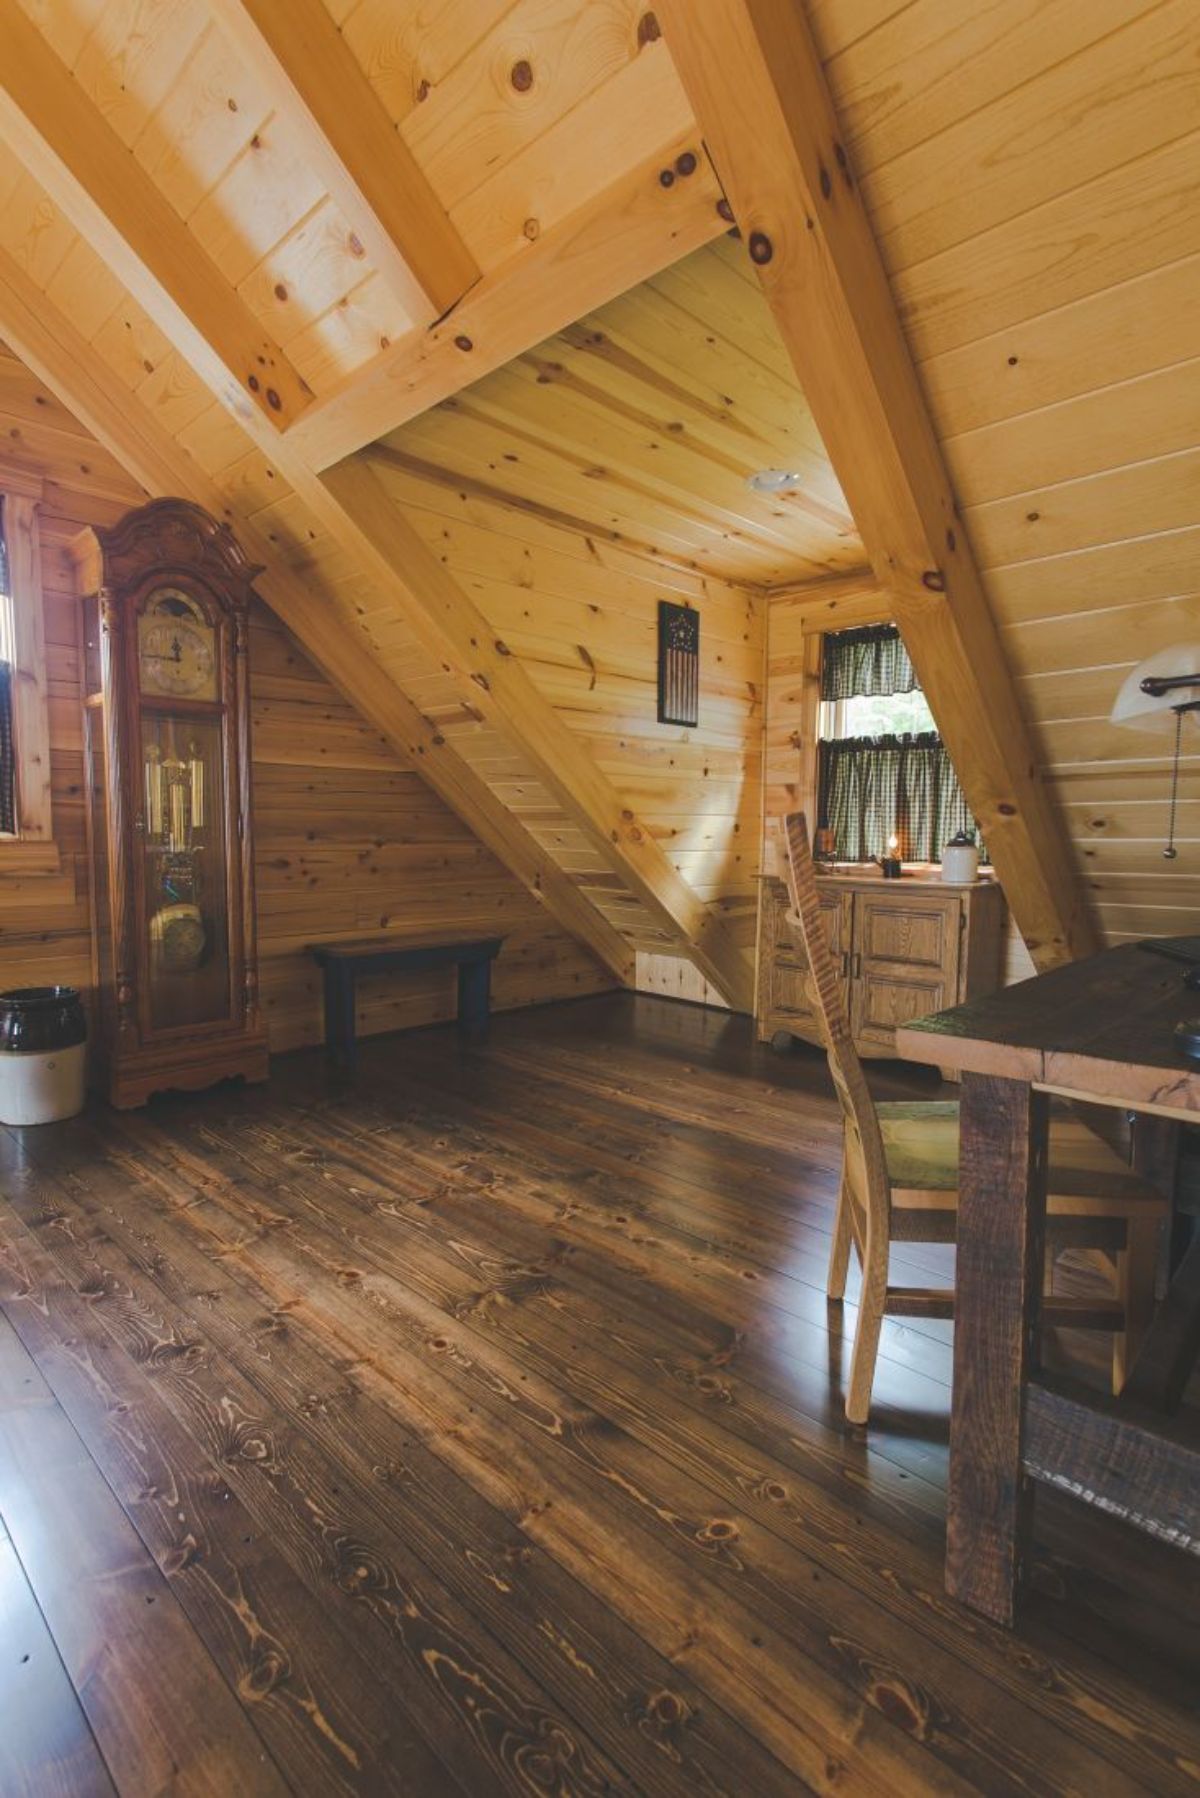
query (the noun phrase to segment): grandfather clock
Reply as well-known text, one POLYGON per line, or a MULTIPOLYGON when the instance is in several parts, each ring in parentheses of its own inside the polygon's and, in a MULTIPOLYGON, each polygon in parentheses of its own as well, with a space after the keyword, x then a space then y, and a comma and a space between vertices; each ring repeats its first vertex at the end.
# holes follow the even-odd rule
POLYGON ((139 1106, 157 1089, 198 1089, 232 1074, 259 1081, 267 1076, 266 1042, 259 1014, 251 828, 248 609, 258 568, 247 561, 228 527, 187 501, 163 498, 129 513, 114 527, 86 532, 76 550, 84 596, 85 755, 96 979, 99 997, 97 1078, 116 1107, 139 1106))

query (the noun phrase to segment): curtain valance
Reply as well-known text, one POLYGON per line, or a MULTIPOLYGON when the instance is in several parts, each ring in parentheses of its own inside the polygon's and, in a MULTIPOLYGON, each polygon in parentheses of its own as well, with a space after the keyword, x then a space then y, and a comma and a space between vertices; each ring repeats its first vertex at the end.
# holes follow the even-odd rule
POLYGON ((821 698, 827 701, 845 700, 859 696, 879 696, 911 692, 919 685, 897 627, 888 623, 827 634, 823 643, 821 698))

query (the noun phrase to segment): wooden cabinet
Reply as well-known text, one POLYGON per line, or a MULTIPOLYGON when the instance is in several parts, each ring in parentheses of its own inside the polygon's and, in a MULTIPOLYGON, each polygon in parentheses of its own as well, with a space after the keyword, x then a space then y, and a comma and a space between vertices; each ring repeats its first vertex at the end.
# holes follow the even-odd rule
MULTIPOLYGON (((887 883, 879 875, 818 875, 816 883, 856 1045, 863 1056, 893 1056, 896 1026, 998 988, 1001 977, 1004 910, 1003 891, 992 881, 957 887, 917 876, 887 883)), ((786 924, 787 896, 783 881, 765 876, 760 887, 758 983, 756 1017, 759 1038, 767 1041, 782 1031, 816 1043, 820 1036, 806 994, 807 965, 786 924)))

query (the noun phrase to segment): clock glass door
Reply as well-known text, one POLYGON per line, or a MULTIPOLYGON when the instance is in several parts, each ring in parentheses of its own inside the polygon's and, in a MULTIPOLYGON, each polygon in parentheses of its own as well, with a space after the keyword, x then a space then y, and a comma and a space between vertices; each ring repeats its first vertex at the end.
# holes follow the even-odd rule
POLYGON ((148 944, 148 1005, 151 1028, 158 1030, 221 1022, 231 1016, 231 999, 221 713, 172 711, 155 708, 142 711, 144 941, 148 944))

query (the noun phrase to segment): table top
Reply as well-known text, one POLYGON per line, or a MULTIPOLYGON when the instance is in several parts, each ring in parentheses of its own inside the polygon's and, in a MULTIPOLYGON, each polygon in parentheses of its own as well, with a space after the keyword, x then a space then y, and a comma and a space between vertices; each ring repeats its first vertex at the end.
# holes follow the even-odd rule
MULTIPOLYGON (((1184 986, 1185 963, 1127 943, 897 1029, 896 1051, 903 1058, 961 1070, 1022 1080, 1056 1091, 1182 1118, 1200 1113, 1200 1065, 1184 1059, 1173 1039, 1174 1025, 1187 1018, 1200 1018, 1200 993, 1184 986)), ((1197 939, 1172 939, 1175 943, 1192 945, 1197 939)))
POLYGON ((307 951, 319 960, 348 960, 393 954, 417 953, 441 949, 473 950, 481 955, 497 953, 504 939, 502 935, 481 936, 476 932, 456 932, 452 929, 410 934, 395 932, 360 939, 310 943, 307 951))

